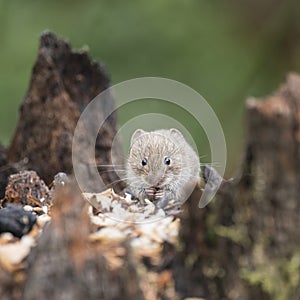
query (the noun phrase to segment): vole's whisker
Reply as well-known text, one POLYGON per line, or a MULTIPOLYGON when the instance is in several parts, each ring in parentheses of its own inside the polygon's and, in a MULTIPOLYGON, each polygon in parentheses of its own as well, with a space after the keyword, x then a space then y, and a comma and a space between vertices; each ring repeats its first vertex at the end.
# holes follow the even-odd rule
POLYGON ((111 169, 105 168, 100 168, 98 169, 99 173, 101 171, 124 171, 125 173, 126 169, 122 169, 112 168, 111 169))
POLYGON ((103 168, 109 167, 113 167, 111 168, 118 167, 124 167, 124 164, 120 165, 114 165, 116 164, 110 165, 103 165, 97 164, 94 166, 99 167, 105 167, 103 168))
POLYGON ((120 180, 116 180, 107 184, 107 186, 112 186, 113 185, 124 181, 124 179, 118 179, 120 180))
POLYGON ((200 166, 206 166, 204 165, 215 166, 220 166, 222 165, 218 162, 213 162, 209 163, 205 162, 206 163, 200 163, 200 166))
POLYGON ((136 178, 130 177, 125 177, 127 176, 120 178, 119 179, 112 182, 109 184, 114 184, 116 182, 130 180, 131 178, 131 180, 136 178))
POLYGON ((109 173, 120 173, 124 172, 125 175, 125 171, 123 170, 107 170, 105 171, 99 171, 97 172, 101 175, 109 173))

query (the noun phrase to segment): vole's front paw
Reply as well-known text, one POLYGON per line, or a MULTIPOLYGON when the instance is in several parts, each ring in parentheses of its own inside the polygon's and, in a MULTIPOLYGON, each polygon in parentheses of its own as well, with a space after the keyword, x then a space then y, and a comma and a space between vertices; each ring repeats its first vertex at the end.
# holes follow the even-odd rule
POLYGON ((162 190, 156 190, 154 197, 156 201, 160 201, 165 198, 165 192, 162 190))
POLYGON ((147 187, 149 188, 145 188, 145 192, 148 196, 153 197, 155 197, 155 193, 156 191, 154 187, 147 187))

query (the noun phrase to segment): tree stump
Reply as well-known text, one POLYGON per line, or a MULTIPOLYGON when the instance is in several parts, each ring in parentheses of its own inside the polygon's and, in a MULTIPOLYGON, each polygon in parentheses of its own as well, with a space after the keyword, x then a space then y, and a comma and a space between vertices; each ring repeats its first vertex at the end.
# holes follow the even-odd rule
POLYGON ((116 250, 109 247, 99 249, 88 240, 89 232, 89 218, 87 214, 87 203, 82 197, 79 189, 72 186, 68 186, 57 191, 54 201, 51 224, 45 229, 41 237, 38 241, 37 247, 33 249, 28 259, 27 276, 24 286, 24 292, 23 299, 45 299, 116 299, 114 300, 123 299, 144 299, 143 295, 139 287, 139 282, 134 261, 131 257, 129 249, 124 246, 124 251, 123 258, 124 264, 119 268, 113 270, 109 268, 103 253, 116 250))
MULTIPOLYGON (((104 69, 96 62, 91 60, 86 51, 73 51, 67 42, 57 37, 53 33, 47 32, 41 35, 38 57, 33 68, 31 82, 27 93, 20 108, 20 116, 18 125, 8 151, 8 160, 10 164, 17 162, 22 165, 22 169, 31 169, 36 171, 43 180, 48 184, 53 180, 54 175, 59 172, 72 173, 72 141, 74 130, 80 115, 90 101, 109 86, 109 79, 104 69)), ((116 115, 114 112, 106 121, 99 132, 95 147, 95 157, 98 165, 112 165, 111 146, 117 130, 116 115)), ((119 191, 123 186, 115 172, 104 172, 102 176, 104 183, 108 184, 117 181, 118 183, 112 186, 119 191)), ((106 97, 99 105, 100 111, 95 113, 100 115, 114 107, 114 101, 112 97, 106 97)), ((92 176, 89 181, 90 188, 94 189, 99 185, 92 176)), ((120 145, 117 152, 122 153, 120 145)), ((79 150, 84 154, 85 148, 79 150)), ((122 161, 121 155, 117 160, 122 161)), ((87 169, 94 167, 87 165, 87 169)), ((90 134, 86 131, 85 135, 90 134)))
POLYGON ((188 215, 183 219, 180 239, 184 249, 177 255, 188 276, 181 278, 181 290, 184 295, 201 296, 208 299, 296 299, 300 298, 300 156, 300 75, 290 74, 285 84, 281 86, 277 92, 263 100, 251 99, 247 100, 247 135, 244 159, 239 178, 224 186, 217 196, 215 203, 212 203, 201 212, 196 209, 196 198, 191 204, 195 209, 188 209, 188 215), (188 291, 182 287, 186 287, 193 282, 193 287, 188 291), (198 291, 194 290, 198 284, 198 291))

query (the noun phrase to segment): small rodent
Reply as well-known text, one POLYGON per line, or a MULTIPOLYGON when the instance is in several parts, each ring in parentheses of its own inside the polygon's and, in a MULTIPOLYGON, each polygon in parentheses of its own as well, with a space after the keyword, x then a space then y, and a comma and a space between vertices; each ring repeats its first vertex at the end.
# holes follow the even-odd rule
POLYGON ((192 191, 195 185, 200 179, 200 161, 198 156, 191 146, 187 142, 181 133, 176 129, 173 128, 168 130, 159 130, 148 132, 141 129, 136 130, 132 136, 126 173, 126 179, 129 186, 134 195, 142 202, 145 198, 154 201, 158 208, 163 208, 168 204, 170 200, 174 200, 178 204, 182 204, 192 191))

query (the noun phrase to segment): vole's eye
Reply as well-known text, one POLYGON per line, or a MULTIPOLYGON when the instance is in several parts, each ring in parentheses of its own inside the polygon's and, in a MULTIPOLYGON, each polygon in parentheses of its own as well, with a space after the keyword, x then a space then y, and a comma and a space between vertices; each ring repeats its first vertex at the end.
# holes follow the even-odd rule
POLYGON ((147 165, 147 159, 145 158, 143 159, 142 160, 142 164, 143 166, 147 165))
POLYGON ((170 165, 171 161, 172 160, 168 157, 165 157, 164 160, 164 162, 166 165, 170 165))

